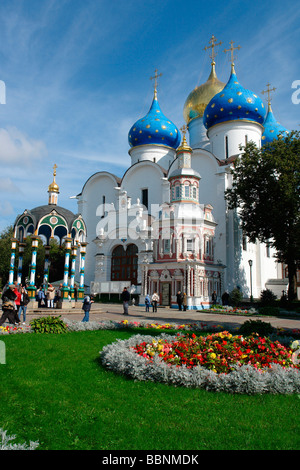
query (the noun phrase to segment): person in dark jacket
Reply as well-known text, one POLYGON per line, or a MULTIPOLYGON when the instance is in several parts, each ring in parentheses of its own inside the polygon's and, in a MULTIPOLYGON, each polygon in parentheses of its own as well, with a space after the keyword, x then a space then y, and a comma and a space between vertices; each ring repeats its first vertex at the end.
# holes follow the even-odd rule
POLYGON ((182 291, 178 291, 177 296, 177 302, 179 311, 181 311, 182 310, 183 296, 181 292, 182 291))
POLYGON ((123 303, 123 313, 124 315, 128 315, 128 308, 130 297, 129 291, 128 293, 126 286, 125 288, 124 286, 123 292, 121 294, 121 299, 123 303))
POLYGON ((19 320, 21 320, 21 314, 23 311, 23 324, 25 324, 26 318, 27 305, 29 304, 30 300, 30 299, 26 290, 24 287, 22 287, 21 294, 19 311, 18 312, 19 320))
POLYGON ((0 326, 8 319, 9 323, 13 324, 17 323, 21 323, 18 317, 15 302, 17 296, 14 291, 15 287, 14 285, 10 285, 2 295, 2 307, 3 313, 0 319, 0 326))

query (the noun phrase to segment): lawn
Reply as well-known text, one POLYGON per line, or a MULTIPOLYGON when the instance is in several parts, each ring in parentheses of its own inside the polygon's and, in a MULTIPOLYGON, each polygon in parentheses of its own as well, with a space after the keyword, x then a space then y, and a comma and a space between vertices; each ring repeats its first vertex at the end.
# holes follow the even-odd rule
POLYGON ((99 360, 99 352, 103 346, 116 340, 129 338, 135 332, 127 330, 100 330, 81 332, 71 332, 61 335, 18 334, 0 337, 6 343, 6 364, 0 364, 0 427, 17 436, 16 442, 40 441, 38 450, 215 450, 231 449, 240 450, 300 450, 299 412, 300 404, 300 395, 285 396, 281 395, 231 395, 223 393, 218 394, 195 389, 178 388, 158 383, 135 382, 104 369, 99 360))

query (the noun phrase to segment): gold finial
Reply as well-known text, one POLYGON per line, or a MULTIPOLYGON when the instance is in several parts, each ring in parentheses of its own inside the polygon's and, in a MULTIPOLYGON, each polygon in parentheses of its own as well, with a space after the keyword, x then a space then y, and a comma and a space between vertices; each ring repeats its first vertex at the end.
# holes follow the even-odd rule
POLYGON ((267 90, 263 90, 262 93, 263 94, 267 94, 268 96, 267 100, 268 104, 269 111, 271 108, 271 92, 275 91, 276 89, 274 86, 271 90, 270 85, 271 87, 270 83, 267 83, 267 90))
POLYGON ((57 166, 58 165, 54 164, 53 169, 53 182, 49 185, 48 190, 48 192, 59 192, 59 187, 56 182, 55 179, 57 166))
POLYGON ((157 91, 158 77, 161 77, 162 76, 161 72, 159 75, 157 69, 155 69, 155 73, 154 77, 150 77, 150 80, 154 80, 154 95, 156 99, 157 96, 157 91))
POLYGON ((186 125, 183 125, 180 129, 183 135, 181 144, 178 148, 177 151, 188 150, 186 151, 191 151, 191 149, 189 145, 187 144, 186 137, 187 128, 186 125))
POLYGON ((238 50, 242 47, 240 45, 236 47, 233 47, 233 41, 230 41, 230 43, 231 47, 228 49, 224 49, 225 54, 226 52, 230 52, 231 54, 231 64, 232 72, 234 72, 234 50, 238 50))
POLYGON ((215 60, 214 60, 216 56, 217 55, 215 51, 215 47, 220 45, 222 44, 221 40, 219 43, 216 43, 216 39, 214 35, 212 35, 211 40, 210 38, 209 43, 212 45, 204 47, 204 49, 205 51, 211 48, 212 49, 210 57, 212 60, 212 65, 215 64, 215 60))

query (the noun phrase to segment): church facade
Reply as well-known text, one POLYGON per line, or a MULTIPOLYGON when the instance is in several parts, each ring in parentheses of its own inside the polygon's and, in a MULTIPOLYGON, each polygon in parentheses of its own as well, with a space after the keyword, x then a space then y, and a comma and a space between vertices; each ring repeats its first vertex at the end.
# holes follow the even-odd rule
POLYGON ((154 97, 148 113, 133 124, 128 135, 131 164, 121 178, 107 171, 100 171, 89 177, 78 196, 78 211, 82 216, 87 227, 87 240, 85 282, 94 293, 120 293, 125 285, 139 295, 141 304, 146 294, 159 293, 161 305, 175 306, 177 291, 186 292, 188 308, 200 308, 210 305, 212 293, 216 292, 219 302, 223 292, 238 287, 245 297, 258 297, 263 289, 271 288, 279 297, 287 285, 282 276, 282 266, 276 262, 273 249, 262 243, 248 243, 241 230, 237 212, 228 210, 223 192, 232 184, 231 169, 243 146, 251 140, 259 147, 287 130, 277 123, 271 108, 269 84, 267 107, 258 95, 240 85, 233 63, 233 44, 229 50, 232 56, 231 70, 227 84, 218 80, 215 68, 215 36, 210 41, 212 53, 211 70, 207 81, 192 91, 186 99, 183 112, 186 123, 181 129, 182 135, 172 120, 165 116, 160 107, 157 92, 157 72, 155 76, 154 97))

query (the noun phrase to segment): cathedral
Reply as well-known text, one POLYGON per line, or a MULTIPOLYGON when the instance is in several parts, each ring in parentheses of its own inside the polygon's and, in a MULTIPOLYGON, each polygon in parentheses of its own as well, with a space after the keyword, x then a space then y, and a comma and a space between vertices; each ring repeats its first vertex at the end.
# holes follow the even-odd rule
POLYGON ((245 297, 259 297, 262 290, 269 288, 279 297, 287 285, 282 266, 275 260, 273 248, 261 243, 249 243, 241 230, 237 212, 228 210, 223 192, 232 184, 231 167, 244 146, 251 140, 259 147, 288 131, 276 121, 271 107, 270 88, 268 83, 266 105, 256 93, 246 88, 239 82, 234 63, 234 51, 233 42, 227 51, 231 54, 231 68, 228 72, 228 80, 225 84, 217 78, 215 58, 216 39, 213 35, 207 49, 211 49, 211 69, 206 82, 192 90, 183 105, 184 126, 179 129, 163 112, 159 104, 158 93, 158 74, 155 70, 153 100, 146 115, 138 118, 129 130, 128 137, 131 164, 121 178, 104 170, 94 174, 86 181, 78 197, 78 211, 87 226, 85 283, 93 293, 106 294, 120 294, 126 285, 132 293, 139 294, 139 304, 143 304, 145 296, 157 292, 160 298, 160 305, 173 306, 177 304, 176 296, 178 291, 186 292, 188 309, 206 308, 211 302, 212 294, 216 292, 219 303, 224 291, 238 287, 245 297))

